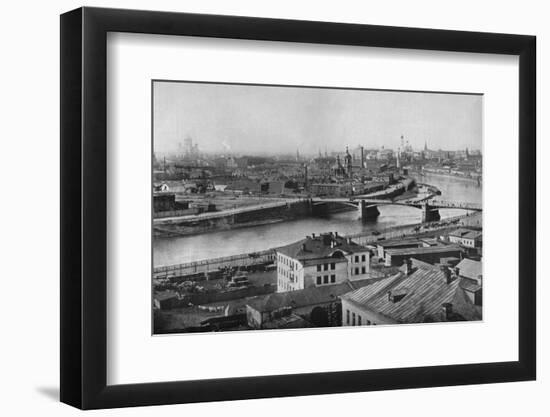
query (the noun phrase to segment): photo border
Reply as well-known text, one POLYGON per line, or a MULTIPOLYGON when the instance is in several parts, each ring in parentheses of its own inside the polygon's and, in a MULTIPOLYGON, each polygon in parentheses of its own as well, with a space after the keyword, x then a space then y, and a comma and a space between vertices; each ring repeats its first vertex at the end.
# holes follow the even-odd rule
MULTIPOLYGON (((479 92, 441 91, 421 90, 389 89, 378 88, 356 87, 320 86, 309 85, 287 84, 253 83, 220 81, 182 80, 155 78, 151 80, 151 155, 150 160, 151 184, 155 184, 154 177, 154 129, 155 125, 154 100, 154 93, 155 83, 167 83, 190 84, 232 86, 261 87, 291 88, 289 89, 317 89, 328 90, 351 91, 361 91, 420 94, 452 95, 473 96, 484 97, 485 93, 479 92)), ((183 335, 187 333, 181 331, 177 331, 166 333, 155 333, 154 322, 154 285, 153 281, 155 265, 154 262, 154 206, 153 202, 154 192, 152 187, 149 194, 151 201, 151 217, 150 221, 151 243, 151 306, 151 336, 172 335, 183 335)), ((310 329, 318 329, 323 327, 314 327, 310 329)))

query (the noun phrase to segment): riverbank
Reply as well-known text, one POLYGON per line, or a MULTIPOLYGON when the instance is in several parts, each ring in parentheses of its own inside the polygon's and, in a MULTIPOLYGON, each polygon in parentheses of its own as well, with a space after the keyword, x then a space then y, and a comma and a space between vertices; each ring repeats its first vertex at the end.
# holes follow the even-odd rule
MULTIPOLYGON (((343 235, 362 245, 370 245, 382 240, 404 237, 419 236, 436 233, 445 233, 463 227, 482 227, 482 212, 474 212, 437 221, 403 225, 377 230, 374 234, 373 231, 343 235)), ((199 273, 208 273, 226 267, 248 267, 252 265, 269 263, 274 262, 276 246, 259 252, 249 253, 244 253, 230 256, 206 259, 178 264, 155 267, 153 277, 158 278, 174 277, 199 273)))
POLYGON ((435 176, 444 178, 457 179, 463 180, 478 184, 481 186, 482 182, 482 177, 472 177, 464 176, 450 173, 432 172, 428 171, 426 172, 418 172, 417 175, 422 178, 426 176, 435 176))
MULTIPOLYGON (((311 196, 304 195, 293 200, 266 198, 242 199, 247 203, 236 205, 225 210, 208 212, 195 215, 172 216, 153 219, 153 235, 155 239, 190 236, 209 233, 261 226, 311 217, 328 217, 335 214, 355 211, 355 209, 345 202, 331 201, 329 197, 324 205, 312 204, 311 196), (257 204, 249 204, 253 202, 257 204)), ((411 189, 415 184, 415 178, 406 178, 382 191, 358 196, 359 197, 385 199, 394 199, 404 197, 413 198, 418 194, 411 189)))

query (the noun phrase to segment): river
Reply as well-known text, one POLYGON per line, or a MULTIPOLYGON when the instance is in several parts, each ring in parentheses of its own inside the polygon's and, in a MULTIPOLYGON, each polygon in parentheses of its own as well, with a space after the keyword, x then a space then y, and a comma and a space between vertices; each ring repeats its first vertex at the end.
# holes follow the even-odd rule
MULTIPOLYGON (((389 227, 417 223, 421 222, 421 211, 411 207, 386 205, 379 207, 380 214, 376 220, 366 221, 359 219, 356 211, 352 211, 334 214, 327 218, 309 218, 251 227, 209 233, 191 236, 155 239, 153 245, 154 266, 163 266, 217 257, 227 256, 258 251, 287 244, 304 238, 307 234, 335 231, 345 235, 364 231, 379 230, 389 227)), ((420 182, 427 183, 438 187, 442 193, 437 199, 452 201, 476 203, 482 203, 482 187, 472 180, 434 175, 427 175, 416 178, 420 182)), ((455 209, 441 209, 440 214, 442 219, 462 214, 465 210, 455 209)))

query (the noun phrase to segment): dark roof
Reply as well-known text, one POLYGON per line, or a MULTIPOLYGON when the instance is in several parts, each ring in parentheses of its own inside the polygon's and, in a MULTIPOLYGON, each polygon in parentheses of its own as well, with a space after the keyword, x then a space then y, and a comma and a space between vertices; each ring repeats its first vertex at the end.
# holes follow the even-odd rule
POLYGON ((427 321, 445 321, 442 307, 443 303, 453 303, 453 320, 460 320, 462 316, 461 310, 466 309, 470 318, 474 316, 473 311, 468 305, 472 304, 465 294, 459 299, 460 305, 455 305, 455 299, 457 291, 465 292, 459 287, 460 280, 456 279, 447 284, 444 273, 439 267, 418 263, 411 274, 407 275, 402 272, 341 296, 341 298, 363 308, 382 315, 398 323, 415 323, 427 321), (388 292, 394 295, 406 295, 397 301, 389 301, 388 292))
POLYGON ((465 258, 459 263, 455 266, 459 269, 459 275, 468 278, 476 280, 478 279, 478 276, 482 275, 482 261, 477 261, 470 259, 465 258))
POLYGON ((450 233, 449 232, 449 236, 456 236, 461 238, 476 239, 481 238, 482 236, 482 232, 480 231, 472 230, 463 228, 460 228, 450 233))
POLYGON ((440 259, 440 263, 443 264, 448 264, 454 266, 460 262, 460 258, 456 257, 443 257, 441 258, 440 259))
POLYGON ((383 248, 400 247, 415 245, 416 247, 420 247, 421 246, 423 242, 418 239, 414 238, 410 238, 406 239, 397 239, 393 240, 381 241, 377 242, 377 245, 383 247, 383 248))
POLYGON ((342 253, 345 255, 356 252, 365 252, 369 250, 365 247, 357 244, 350 239, 331 233, 327 233, 312 237, 308 236, 307 238, 283 247, 279 247, 277 251, 292 258, 300 260, 307 260, 331 257, 333 256, 338 257, 338 253, 342 253))
POLYGON ((455 312, 468 321, 482 320, 482 307, 473 304, 470 299, 462 288, 458 288, 451 302, 453 306, 453 311, 455 312))
POLYGON ((481 239, 482 237, 482 232, 478 231, 470 231, 463 236, 463 238, 472 239, 481 239))
POLYGON ((166 290, 167 291, 157 292, 154 295, 154 299, 159 300, 157 301, 162 301, 170 299, 177 298, 177 294, 176 293, 172 291, 166 290))
POLYGON ((301 328, 312 327, 311 323, 310 323, 303 318, 299 316, 294 314, 290 314, 290 315, 271 320, 262 324, 263 329, 284 329, 301 328))
POLYGON ((366 280, 348 281, 339 284, 327 285, 316 287, 310 287, 305 289, 285 292, 274 293, 262 296, 251 298, 246 304, 259 312, 269 312, 288 306, 297 308, 312 305, 327 303, 337 300, 338 296, 361 287, 373 281, 372 279, 364 279, 366 280))
POLYGON ((461 278, 460 281, 460 287, 465 290, 471 292, 475 292, 479 291, 482 287, 477 283, 477 281, 467 278, 461 278))

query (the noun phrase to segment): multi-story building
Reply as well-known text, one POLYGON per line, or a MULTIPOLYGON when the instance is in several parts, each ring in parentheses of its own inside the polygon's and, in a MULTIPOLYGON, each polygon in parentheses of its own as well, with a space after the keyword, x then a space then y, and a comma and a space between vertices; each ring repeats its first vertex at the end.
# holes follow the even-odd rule
POLYGON ((482 314, 480 286, 474 285, 460 277, 456 271, 444 265, 435 266, 415 259, 408 259, 399 273, 377 281, 363 287, 340 296, 342 303, 342 326, 351 326, 456 321, 473 321, 482 319, 482 314))
POLYGON ((348 280, 357 280, 369 278, 369 250, 365 247, 354 243, 351 239, 340 236, 336 233, 325 233, 320 235, 313 235, 292 244, 277 249, 277 283, 278 292, 292 291, 311 287, 338 284, 348 280))

